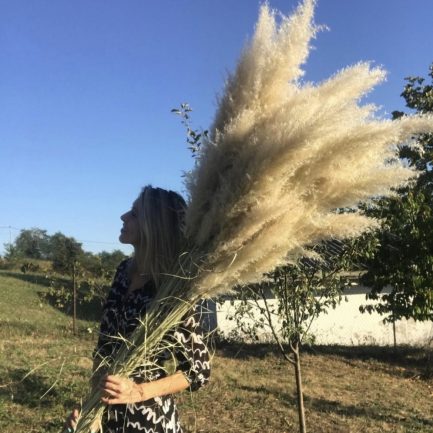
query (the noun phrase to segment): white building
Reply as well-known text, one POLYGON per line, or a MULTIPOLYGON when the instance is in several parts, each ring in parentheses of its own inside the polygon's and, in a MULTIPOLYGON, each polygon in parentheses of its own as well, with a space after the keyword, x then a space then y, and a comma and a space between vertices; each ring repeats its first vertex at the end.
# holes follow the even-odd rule
MULTIPOLYGON (((313 322, 310 331, 315 337, 315 343, 320 344, 359 345, 394 345, 394 331, 397 344, 422 346, 433 343, 433 322, 416 322, 412 320, 400 320, 395 323, 395 327, 391 324, 383 324, 383 317, 376 313, 360 313, 359 306, 374 302, 366 300, 365 296, 368 291, 364 286, 351 286, 345 293, 348 302, 344 300, 334 309, 330 308, 327 314, 322 314, 313 322)), ((221 335, 228 336, 237 330, 236 322, 228 318, 234 314, 235 307, 229 300, 221 304, 212 303, 208 306, 213 312, 211 316, 211 329, 217 326, 221 335)), ((270 330, 264 330, 259 333, 260 341, 269 341, 271 337, 270 330)), ((270 299, 269 304, 275 303, 277 301, 270 299)), ((234 300, 235 305, 241 302, 234 300)))

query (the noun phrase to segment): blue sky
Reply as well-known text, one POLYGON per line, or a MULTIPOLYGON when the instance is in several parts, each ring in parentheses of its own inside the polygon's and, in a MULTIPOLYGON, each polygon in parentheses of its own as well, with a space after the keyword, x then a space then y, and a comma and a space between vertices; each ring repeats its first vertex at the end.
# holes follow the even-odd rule
MULTIPOLYGON (((206 128, 212 120, 216 96, 222 87, 227 70, 233 69, 242 46, 253 31, 260 2, 256 0, 91 0, 0 0, 0 255, 4 243, 19 233, 17 229, 35 227, 46 229, 49 234, 60 231, 81 241, 85 250, 96 251, 120 248, 128 252, 117 240, 121 223, 118 217, 128 209, 142 186, 150 183, 182 192, 182 171, 191 168, 192 159, 185 145, 184 129, 170 110, 186 100, 193 108, 193 126, 206 128)), ((342 68, 362 60, 369 60, 389 71, 388 80, 368 97, 380 106, 385 116, 393 110, 405 108, 400 96, 407 75, 426 75, 433 58, 433 0, 319 0, 316 13, 316 23, 327 25, 330 29, 319 34, 306 67, 306 80, 321 81, 342 68)), ((297 5, 296 0, 269 0, 270 5, 287 14, 297 5)))

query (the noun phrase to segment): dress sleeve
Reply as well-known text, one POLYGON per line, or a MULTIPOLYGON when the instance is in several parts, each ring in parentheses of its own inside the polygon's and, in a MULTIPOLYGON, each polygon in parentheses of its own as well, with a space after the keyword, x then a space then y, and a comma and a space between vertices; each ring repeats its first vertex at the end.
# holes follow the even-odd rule
POLYGON ((110 336, 116 335, 115 329, 117 322, 117 311, 116 306, 120 301, 122 296, 121 289, 123 282, 127 275, 128 258, 120 263, 116 271, 110 290, 103 306, 98 339, 96 346, 93 352, 93 359, 99 363, 103 358, 108 357, 114 352, 116 344, 110 336))
POLYGON ((178 362, 177 370, 183 371, 185 377, 190 384, 190 390, 195 391, 208 382, 210 377, 210 356, 205 340, 203 329, 204 308, 200 305, 194 308, 193 312, 186 317, 181 325, 175 330, 174 337, 178 347, 175 354, 178 362))

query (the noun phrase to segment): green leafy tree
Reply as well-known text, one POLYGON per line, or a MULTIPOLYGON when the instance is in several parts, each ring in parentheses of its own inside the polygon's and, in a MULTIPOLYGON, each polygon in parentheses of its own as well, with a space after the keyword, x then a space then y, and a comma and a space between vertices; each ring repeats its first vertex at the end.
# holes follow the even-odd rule
POLYGON ((115 251, 109 252, 104 251, 99 253, 98 256, 100 260, 101 266, 103 271, 107 273, 111 276, 114 276, 114 272, 121 261, 128 257, 120 250, 116 249, 115 251))
POLYGON ((6 255, 9 256, 18 258, 41 259, 46 259, 49 254, 49 237, 46 231, 38 228, 33 228, 21 230, 13 243, 6 246, 6 255))
MULTIPOLYGON (((367 299, 375 300, 379 303, 362 307, 361 311, 376 311, 387 316, 384 319, 392 322, 402 318, 412 318, 416 320, 433 320, 433 173, 432 169, 433 155, 433 134, 423 134, 417 137, 418 147, 414 148, 406 146, 400 148, 400 157, 405 159, 410 165, 420 170, 421 174, 415 183, 399 191, 395 197, 379 200, 376 206, 367 211, 383 220, 382 229, 376 234, 378 247, 374 257, 366 260, 368 271, 362 278, 363 283, 372 289, 367 299), (389 287, 390 293, 381 294, 389 287)), ((433 65, 429 69, 430 84, 422 77, 406 77, 407 83, 402 94, 406 101, 407 107, 421 113, 433 112, 433 65)), ((393 118, 404 116, 403 112, 393 112, 393 118)))
POLYGON ((81 255, 80 259, 80 263, 84 271, 89 274, 96 277, 101 277, 104 273, 102 266, 101 260, 98 254, 94 254, 86 251, 81 255))
POLYGON ((6 267, 6 262, 11 263, 15 260, 21 258, 20 253, 16 247, 14 243, 6 243, 4 244, 5 254, 4 252, 5 265, 6 267))
POLYGON ((73 315, 73 334, 77 333, 76 323, 77 311, 77 289, 78 283, 77 279, 82 267, 80 262, 86 256, 80 244, 74 238, 65 236, 65 235, 57 231, 50 239, 50 244, 52 256, 52 265, 54 270, 61 273, 69 275, 72 282, 72 293, 73 315))
POLYGON ((76 265, 84 256, 84 252, 81 246, 81 244, 71 237, 66 236, 59 231, 50 237, 50 255, 53 265, 53 269, 61 273, 70 274, 76 265))

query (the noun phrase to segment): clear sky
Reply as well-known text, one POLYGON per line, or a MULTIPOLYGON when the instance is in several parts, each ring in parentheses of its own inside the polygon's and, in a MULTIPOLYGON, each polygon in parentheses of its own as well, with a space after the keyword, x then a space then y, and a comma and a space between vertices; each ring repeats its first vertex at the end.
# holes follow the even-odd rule
MULTIPOLYGON (((149 183, 182 192, 182 171, 191 168, 192 159, 185 145, 184 131, 177 117, 170 113, 170 109, 185 101, 193 107, 193 127, 208 127, 213 117, 216 96, 223 86, 226 71, 233 69, 242 46, 253 31, 260 2, 255 0, 0 0, 0 255, 4 244, 15 237, 21 228, 40 227, 52 234, 58 230, 81 241, 85 249, 93 252, 123 247, 117 241, 121 222, 118 217, 128 209, 142 186, 149 183)), ((388 80, 368 97, 383 108, 384 116, 396 109, 404 109, 404 102, 400 95, 407 75, 427 75, 428 67, 433 61, 433 0, 318 0, 316 23, 328 25, 329 30, 319 34, 306 67, 306 80, 321 81, 342 68, 362 60, 369 60, 389 71, 388 80)), ((269 4, 287 14, 296 6, 297 0, 269 0, 269 4)))

